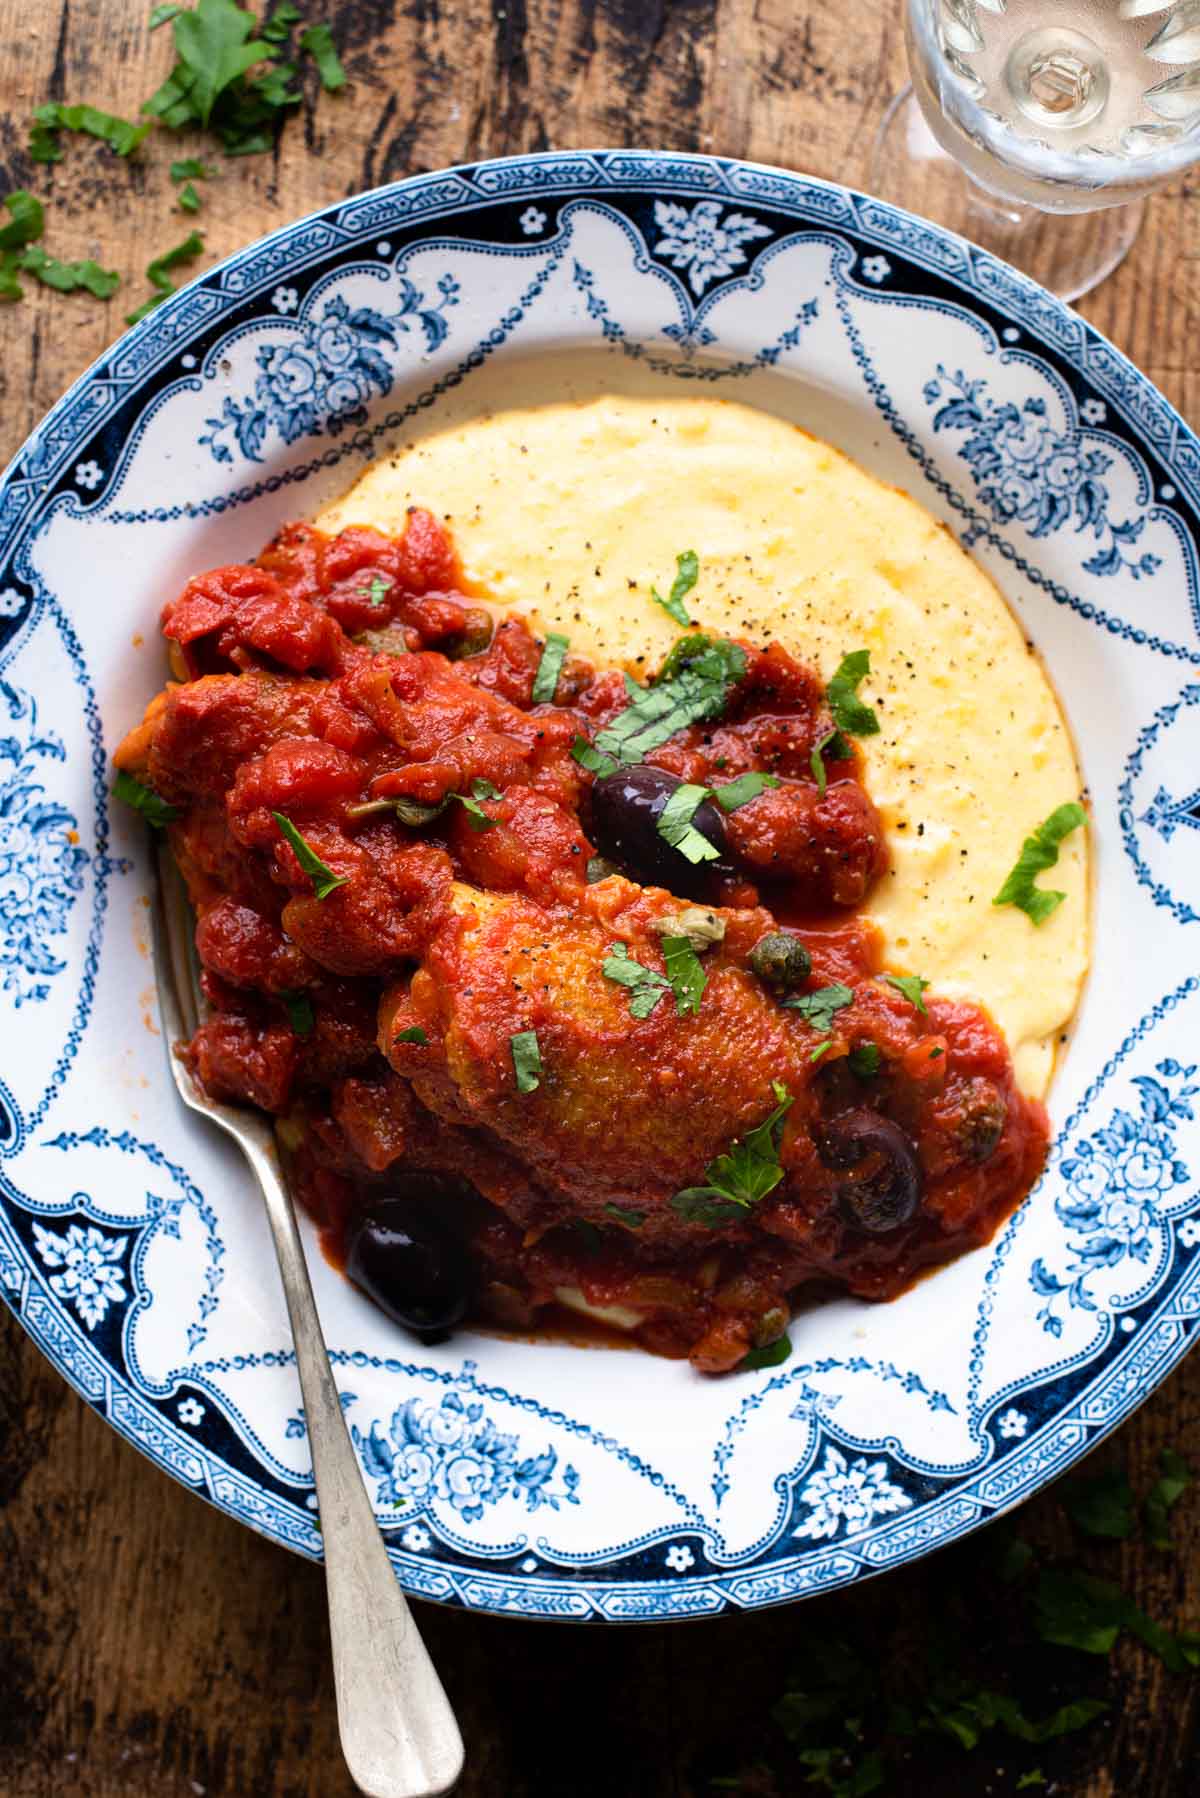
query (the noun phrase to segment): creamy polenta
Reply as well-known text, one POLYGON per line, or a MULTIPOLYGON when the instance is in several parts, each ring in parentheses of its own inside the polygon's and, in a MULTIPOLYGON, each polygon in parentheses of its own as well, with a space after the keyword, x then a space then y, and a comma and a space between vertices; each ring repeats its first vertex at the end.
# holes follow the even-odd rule
POLYGON ((1081 789, 1071 738, 1049 679, 995 586, 945 529, 908 496, 879 483, 838 451, 767 413, 715 399, 613 398, 508 411, 421 440, 372 465, 349 494, 315 520, 328 533, 359 523, 399 533, 410 505, 426 506, 449 521, 469 581, 478 593, 528 616, 534 628, 566 632, 574 652, 644 674, 658 665, 679 632, 649 594, 668 591, 679 551, 695 549, 701 572, 686 606, 698 626, 762 643, 776 639, 828 678, 847 651, 869 648, 872 669, 861 693, 880 715, 881 734, 861 740, 867 785, 886 825, 892 864, 866 907, 883 934, 889 967, 928 978, 944 996, 974 999, 988 1008, 1009 1041, 1019 1082, 1031 1096, 1045 1093, 1058 1044, 1076 1005, 1088 958, 1087 834, 1069 837, 1050 881, 1067 899, 1040 928, 1018 910, 991 905, 1027 834, 1081 789))

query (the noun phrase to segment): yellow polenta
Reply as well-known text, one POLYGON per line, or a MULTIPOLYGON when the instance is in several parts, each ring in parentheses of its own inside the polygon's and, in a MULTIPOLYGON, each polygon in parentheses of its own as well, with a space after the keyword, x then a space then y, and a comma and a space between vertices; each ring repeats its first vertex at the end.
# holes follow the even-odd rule
POLYGON ((869 790, 885 820, 892 865, 867 907, 884 934, 889 967, 925 976, 945 995, 982 1001, 1006 1033, 1022 1087, 1040 1095, 1049 1081, 1057 1043, 1075 1007, 1088 955, 1087 842, 1083 831, 1068 839, 1050 881, 1068 898, 1041 928, 1017 910, 990 904, 1030 830, 1081 789, 1071 739, 1051 685, 996 588, 942 526, 909 497, 876 481, 836 450, 769 414, 723 400, 611 398, 506 411, 419 440, 378 461, 317 523, 330 532, 355 522, 399 532, 411 503, 448 518, 471 584, 497 602, 568 634, 574 651, 642 673, 654 669, 679 633, 649 594, 669 590, 678 551, 695 549, 701 576, 686 605, 699 626, 763 643, 776 638, 828 678, 846 651, 869 648, 872 671, 862 690, 881 718, 881 734, 863 741, 869 790))

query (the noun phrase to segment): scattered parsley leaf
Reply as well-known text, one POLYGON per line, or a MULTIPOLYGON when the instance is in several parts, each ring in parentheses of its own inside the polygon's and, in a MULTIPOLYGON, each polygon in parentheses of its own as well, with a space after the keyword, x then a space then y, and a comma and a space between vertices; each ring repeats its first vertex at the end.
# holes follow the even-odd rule
POLYGON ((713 1227, 727 1222, 767 1196, 783 1179, 783 1170, 778 1157, 783 1121, 794 1100, 780 1083, 772 1083, 777 1105, 764 1121, 708 1164, 705 1170, 706 1184, 676 1193, 670 1201, 673 1210, 686 1219, 713 1227))
POLYGON ((118 156, 127 157, 138 148, 151 128, 149 124, 138 125, 85 104, 71 106, 52 100, 34 109, 28 151, 31 160, 44 163, 60 161, 63 155, 58 135, 61 130, 87 134, 105 142, 118 156))
POLYGON ((1086 814, 1082 806, 1073 801, 1057 807, 1037 829, 1024 840, 1018 859, 992 903, 996 906, 1013 905, 1025 912, 1035 925, 1045 922, 1067 896, 1062 892, 1036 886, 1036 876, 1057 864, 1059 846, 1065 838, 1086 823, 1086 814))
POLYGON ((302 870, 312 881, 316 898, 321 901, 337 888, 346 883, 346 877, 337 877, 305 840, 291 821, 282 813, 273 811, 271 815, 282 835, 291 847, 302 870))
POLYGON ((372 576, 368 585, 357 589, 358 596, 366 598, 374 608, 383 605, 393 584, 392 578, 383 576, 377 573, 372 576))
POLYGON ((922 995, 931 982, 917 976, 897 976, 890 974, 885 974, 882 979, 901 993, 916 1009, 922 1016, 929 1016, 922 995))
POLYGON ((750 1371, 782 1364, 791 1356, 792 1344, 789 1335, 785 1334, 764 1347, 750 1350, 737 1365, 737 1371, 750 1371))
POLYGON ((671 987, 671 982, 663 975, 639 962, 631 956, 626 943, 618 942, 612 946, 600 969, 604 977, 631 990, 629 1009, 633 1017, 643 1019, 652 1013, 660 1000, 671 987))
POLYGON ((1133 1492, 1123 1473, 1113 1469, 1088 1478, 1069 1482, 1062 1493, 1063 1503, 1074 1523, 1088 1535, 1122 1541, 1132 1535, 1135 1525, 1135 1509, 1133 1492))
POLYGON ((308 27, 299 34, 298 45, 301 53, 309 55, 316 65, 322 86, 327 91, 336 91, 346 84, 346 75, 334 45, 328 24, 320 23, 308 27))
POLYGON ((10 220, 0 227, 0 252, 18 249, 42 237, 44 228, 44 215, 41 202, 25 190, 16 190, 5 198, 3 203, 10 214, 10 220))
POLYGON ((189 180, 211 178, 213 171, 204 163, 194 158, 172 161, 169 171, 170 179, 176 183, 189 180))
POLYGON ((178 193, 179 204, 182 210, 191 213, 199 212, 201 206, 201 202, 195 188, 191 182, 187 182, 178 193))
POLYGON ((151 788, 124 771, 119 771, 114 781, 112 791, 114 797, 142 814, 155 829, 160 829, 179 816, 178 809, 163 799, 151 788))
POLYGON ((693 784, 683 784, 674 791, 659 815, 656 826, 658 834, 694 864, 719 859, 720 850, 691 823, 695 812, 708 796, 708 788, 693 784))
POLYGON ((640 1228, 646 1220, 647 1213, 633 1209, 624 1209, 612 1203, 606 1203, 603 1210, 616 1221, 627 1228, 634 1229, 640 1228))
POLYGON ((1177 1637, 1157 1623, 1112 1583, 1074 1568, 1049 1568, 1040 1575, 1035 1598, 1035 1620, 1038 1633, 1046 1641, 1096 1655, 1108 1654, 1122 1629, 1137 1637, 1173 1672, 1183 1672, 1200 1665, 1200 1637, 1187 1633, 1177 1637))
POLYGON ((1029 1569, 1034 1557, 1033 1550, 1029 1543, 1020 1537, 1013 1537, 1004 1542, 996 1558, 995 1565, 998 1577, 1006 1584, 1014 1583, 1029 1569))
POLYGON ((676 1001, 677 1015, 681 1017, 698 1012, 706 984, 706 976, 688 935, 663 935, 661 942, 667 976, 676 1001))
POLYGON ((682 602, 697 583, 699 574, 699 563, 695 551, 689 550, 679 554, 676 559, 677 572, 668 597, 664 599, 655 587, 651 586, 651 597, 672 619, 684 628, 691 628, 692 622, 682 602))
POLYGON ((302 16, 298 8, 291 4, 291 0, 284 1, 272 11, 270 17, 259 27, 259 34, 262 39, 273 44, 279 44, 286 41, 293 26, 300 22, 302 16))
POLYGON ((865 1043, 857 1046, 849 1053, 848 1060, 851 1071, 858 1077, 864 1079, 873 1077, 878 1073, 881 1063, 881 1052, 875 1043, 865 1043))
POLYGON ((827 770, 825 764, 826 758, 836 761, 850 759, 852 751, 841 731, 834 727, 814 747, 810 756, 810 767, 817 785, 818 797, 824 798, 827 787, 827 770))
POLYGON ((1189 1465, 1177 1451, 1167 1448, 1162 1451, 1159 1458, 1160 1477, 1147 1496, 1145 1503, 1145 1524, 1147 1538, 1152 1546, 1168 1550, 1171 1546, 1167 1514, 1191 1483, 1193 1477, 1189 1465))
POLYGON ((616 772, 619 765, 613 758, 604 754, 580 734, 573 741, 570 752, 574 760, 590 772, 601 778, 616 772))
POLYGON ((518 1094, 529 1094, 539 1087, 542 1068, 538 1039, 535 1031, 528 1030, 513 1034, 510 1038, 510 1049, 518 1094))
POLYGON ((831 1032, 834 1014, 853 1002, 854 996, 852 989, 839 981, 808 994, 796 995, 780 1001, 783 1007, 796 1011, 813 1029, 823 1033, 831 1032))
POLYGON ((780 781, 774 776, 752 770, 721 786, 713 789, 712 795, 727 814, 752 801, 768 788, 778 788, 780 781))
POLYGON ((305 1037, 311 1034, 314 1027, 315 1017, 312 1003, 306 995, 297 993, 288 993, 281 995, 287 1011, 291 1028, 296 1036, 305 1037))
POLYGON ((468 815, 468 824, 475 832, 482 832, 493 828, 499 820, 494 819, 483 810, 480 800, 498 797, 497 791, 486 782, 477 780, 472 783, 472 795, 457 794, 453 795, 464 808, 468 815))
POLYGON ((827 687, 826 695, 835 723, 839 730, 849 736, 864 736, 878 734, 880 727, 875 711, 858 697, 857 689, 870 670, 870 652, 865 649, 846 654, 827 687))
POLYGON ((418 1046, 428 1046, 429 1040, 424 1030, 418 1026, 411 1026, 396 1034, 393 1040, 397 1042, 414 1044, 418 1046))
POLYGON ((595 737, 596 747, 627 765, 640 762, 651 749, 658 747, 686 726, 723 713, 730 689, 745 674, 746 656, 739 644, 698 634, 677 641, 653 684, 644 688, 626 678, 631 704, 595 737))
POLYGON ((257 22, 253 15, 236 4, 236 0, 197 0, 194 8, 176 13, 172 22, 175 46, 179 61, 175 75, 179 77, 192 116, 200 125, 208 126, 217 99, 233 82, 271 54, 270 48, 253 36, 257 22))
POLYGON ((814 1063, 820 1060, 828 1051, 832 1045, 832 1038, 829 1037, 819 1043, 809 1056, 810 1063, 814 1063))
POLYGON ((193 230, 185 240, 148 264, 146 271, 147 278, 157 291, 134 312, 126 316, 126 324, 134 325, 176 291, 176 283, 170 279, 168 271, 193 260, 202 253, 204 240, 199 232, 193 230))
POLYGON ((149 29, 153 31, 174 18, 185 9, 179 4, 159 4, 152 10, 149 21, 149 29))
POLYGON ((121 277, 117 272, 105 270, 91 258, 74 262, 64 262, 52 257, 39 245, 32 245, 13 257, 12 267, 33 275, 40 283, 57 291, 68 293, 82 289, 101 299, 108 299, 119 288, 121 277))
POLYGON ((561 633, 548 632, 532 687, 532 703, 553 703, 560 673, 569 647, 569 639, 561 633))
POLYGON ((1022 1773, 1019 1777, 1015 1788, 1017 1792, 1037 1787, 1044 1787, 1047 1783, 1046 1774, 1039 1768, 1035 1768, 1022 1773))

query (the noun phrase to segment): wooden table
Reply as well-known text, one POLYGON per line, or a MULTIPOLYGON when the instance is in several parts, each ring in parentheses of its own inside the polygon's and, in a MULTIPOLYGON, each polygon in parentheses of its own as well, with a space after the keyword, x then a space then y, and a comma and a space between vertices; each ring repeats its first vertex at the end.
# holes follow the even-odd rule
MULTIPOLYGON (((149 1467, 67 1389, 5 1314, 0 1323, 0 1791, 7 1797, 334 1798, 351 1790, 339 1760, 319 1570, 261 1541, 149 1467)), ((303 115, 289 123, 277 154, 224 163, 205 191, 206 258, 215 259, 302 213, 369 186, 456 161, 535 148, 631 143, 741 155, 855 183, 886 101, 904 79, 899 0, 845 0, 810 8, 780 0, 496 0, 354 0, 331 11, 351 82, 340 96, 318 95, 310 72, 303 115)), ((980 1538, 885 1580, 801 1608, 686 1627, 576 1630, 422 1609, 421 1622, 461 1717, 470 1757, 462 1798, 677 1798, 709 1791, 708 1776, 750 1764, 771 1739, 767 1713, 798 1639, 852 1625, 907 1653, 954 1591, 969 1591, 988 1544, 980 1538)), ((117 334, 148 259, 182 238, 191 222, 175 208, 165 164, 202 146, 154 139, 131 164, 77 139, 56 168, 30 166, 24 154, 26 114, 45 98, 91 102, 130 117, 167 72, 170 34, 146 32, 147 7, 122 0, 1 0, 4 189, 28 185, 47 203, 47 248, 61 257, 93 256, 131 278, 112 302, 35 290, 0 313, 4 448, 10 455, 58 394, 117 334)), ((1082 306, 1192 420, 1200 417, 1200 203, 1194 177, 1155 197, 1132 258, 1082 306)), ((1195 1688, 1133 1645, 1113 1657, 1110 1721, 1039 1754, 1055 1789, 1076 1798, 1177 1798, 1200 1787, 1195 1688)), ((1174 1557, 1124 1544, 1097 1563, 1172 1628, 1200 1621, 1200 1499, 1182 1501, 1174 1557)), ((1192 1358, 1137 1415, 1103 1457, 1144 1484, 1166 1442, 1200 1455, 1200 1358, 1192 1358)), ((973 1795, 1014 1789, 1002 1748, 964 1761, 919 1751, 892 1793, 973 1795)), ((1023 1533, 1053 1547, 1066 1529, 1056 1498, 1047 1494, 1023 1514, 1023 1533)), ((1024 1657, 997 1634, 996 1684, 1024 1657)), ((777 1790, 810 1791, 797 1770, 777 1790)), ((1110 1676, 1089 1663, 1087 1690, 1110 1676)))

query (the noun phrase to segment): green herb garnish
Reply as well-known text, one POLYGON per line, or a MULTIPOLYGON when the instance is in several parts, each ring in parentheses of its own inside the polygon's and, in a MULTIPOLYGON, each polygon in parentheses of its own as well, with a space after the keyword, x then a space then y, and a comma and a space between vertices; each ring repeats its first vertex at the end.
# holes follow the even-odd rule
POLYGON ((732 812, 759 796, 766 788, 779 788, 780 782, 778 778, 769 774, 751 771, 719 787, 711 789, 711 794, 726 813, 732 812))
POLYGON ((737 1365, 737 1371, 750 1371, 782 1364, 789 1358, 792 1352, 792 1344, 790 1339, 785 1333, 773 1342, 761 1348, 753 1349, 747 1353, 737 1365))
POLYGON ((1025 912, 1035 925, 1045 922, 1066 897, 1064 892, 1040 888, 1036 884, 1036 876, 1057 864, 1059 846, 1063 840, 1086 822, 1086 812, 1077 802, 1067 802, 1054 810, 1049 816, 1024 842, 1018 859, 992 903, 996 906, 1013 905, 1025 912))
POLYGON ((511 1035, 510 1048, 518 1094, 528 1094, 539 1088, 542 1069, 540 1051, 536 1032, 531 1029, 511 1035))
POLYGON ((160 797, 153 789, 137 780, 124 770, 117 774, 112 787, 113 796, 142 814, 155 829, 160 829, 179 816, 178 809, 160 797))
POLYGON ((281 833, 292 849, 302 870, 312 881, 316 898, 321 901, 337 888, 346 883, 346 877, 338 877, 308 844, 292 822, 282 813, 273 811, 271 815, 281 833))
POLYGON ((179 204, 181 209, 190 213, 198 212, 201 207, 200 198, 192 182, 187 182, 178 193, 179 204))
POLYGON ((213 170, 201 161, 194 158, 172 161, 169 171, 170 179, 177 183, 188 180, 212 178, 213 170))
MULTIPOLYGON (((52 257, 38 244, 3 259, 11 267, 33 275, 42 284, 62 293, 84 290, 101 299, 108 299, 119 288, 121 277, 117 272, 105 270, 93 259, 65 262, 52 257)), ((19 288, 17 294, 9 297, 19 297, 19 288)))
POLYGON ((1151 1545, 1161 1549, 1168 1549, 1171 1545, 1167 1517, 1171 1509, 1191 1483, 1193 1477, 1189 1465, 1177 1451, 1167 1448, 1162 1451, 1159 1458, 1160 1477, 1147 1495, 1144 1510, 1146 1534, 1151 1545))
POLYGON ((486 813, 479 802, 483 800, 495 800, 501 797, 500 791, 488 780, 477 777, 471 782, 471 795, 457 794, 452 795, 464 808, 468 814, 468 823, 473 830, 481 832, 492 828, 498 821, 486 813))
POLYGON ((901 993, 916 1009, 921 1015, 928 1016, 927 1010, 922 995, 931 982, 917 976, 900 976, 885 974, 882 979, 901 993))
POLYGON ((199 231, 192 231, 186 239, 148 264, 146 271, 147 278, 156 292, 136 310, 126 316, 126 323, 133 326, 176 291, 177 284, 170 278, 169 271, 193 260, 202 253, 204 239, 199 231))
POLYGON ((684 628, 690 628, 692 622, 682 602, 698 581, 699 565, 695 551, 689 550, 679 554, 676 559, 677 571, 668 597, 664 599, 655 587, 651 586, 651 597, 672 619, 684 628))
POLYGON ((663 935, 661 942, 667 976, 676 1000, 677 1013, 680 1017, 698 1012, 706 983, 706 976, 690 939, 685 935, 663 935))
POLYGON ((1177 1637, 1152 1620, 1113 1583, 1076 1569, 1057 1567, 1042 1572, 1035 1594, 1035 1624, 1043 1640, 1096 1655, 1108 1655, 1123 1629, 1141 1639, 1171 1671, 1182 1672, 1200 1665, 1200 1638, 1187 1634, 1177 1637))
POLYGON ((644 688, 625 677, 631 704, 595 737, 596 748, 628 766, 642 761, 646 754, 689 725, 718 715, 724 710, 731 687, 745 674, 746 654, 736 643, 699 634, 680 639, 671 651, 654 683, 644 688))
POLYGON ((875 711, 858 697, 857 689, 870 670, 870 651, 860 649, 845 656, 827 686, 826 695, 836 726, 848 736, 864 736, 878 734, 880 727, 875 711))
POLYGON ((579 764, 599 778, 605 777, 615 772, 620 764, 611 757, 604 754, 580 734, 573 741, 570 752, 572 756, 579 764))
POLYGON ((1063 1491, 1063 1503, 1074 1523, 1088 1535, 1122 1541, 1132 1535, 1135 1525, 1135 1506, 1133 1493, 1124 1475, 1118 1471, 1110 1471, 1068 1483, 1063 1491))
POLYGON ((671 983, 665 976, 639 962, 630 955, 626 944, 619 942, 612 946, 601 967, 604 977, 630 990, 629 1012, 634 1018, 643 1019, 650 1015, 666 992, 671 989, 671 983))
POLYGON ((875 1043, 866 1043, 857 1046, 850 1053, 847 1059, 851 1070, 857 1077, 865 1079, 873 1077, 878 1073, 881 1063, 881 1052, 875 1043))
POLYGON ((315 1016, 311 1001, 306 995, 298 993, 286 993, 281 996, 287 1011, 291 1030, 299 1037, 308 1037, 314 1028, 315 1016))
POLYGON ((644 1224, 647 1214, 639 1210, 622 1208, 607 1202, 602 1209, 617 1222, 626 1227, 632 1229, 640 1228, 644 1224))
POLYGON ((402 1043, 408 1043, 420 1046, 428 1046, 429 1040, 424 1030, 418 1026, 411 1026, 396 1034, 393 1040, 402 1043))
POLYGON ((836 761, 849 759, 853 753, 841 731, 835 727, 819 740, 810 754, 810 767, 817 785, 818 796, 823 798, 827 788, 827 774, 825 758, 836 761))
POLYGON ((778 1158, 783 1121, 794 1100, 780 1083, 772 1082, 777 1106, 759 1126, 731 1144, 729 1149, 710 1162, 705 1170, 706 1184, 682 1190, 671 1198, 672 1209, 690 1221, 718 1228, 766 1197, 783 1179, 783 1169, 778 1158))
POLYGON ((71 106, 52 100, 34 109, 27 152, 32 162, 51 163, 62 160, 63 153, 59 138, 60 130, 87 134, 107 144, 118 156, 127 157, 138 148, 151 128, 149 124, 138 125, 85 104, 71 106))
POLYGON ((811 993, 793 996, 780 1001, 781 1005, 798 1013, 813 1029, 823 1033, 831 1032, 834 1014, 854 1001, 853 989, 838 981, 811 993))
POLYGON ((333 43, 331 32, 328 24, 320 23, 306 28, 299 34, 298 45, 301 53, 310 56, 316 65, 322 86, 326 91, 336 91, 346 84, 346 75, 333 43))
POLYGON ((569 647, 569 639, 561 633, 548 632, 533 683, 531 697, 533 703, 553 703, 560 673, 569 647))
POLYGON ((691 823, 695 812, 707 796, 708 788, 693 784, 683 784, 674 791, 660 814, 656 826, 658 833, 693 864, 719 859, 720 851, 691 823))
POLYGON ((372 576, 368 585, 357 590, 358 597, 366 598, 373 607, 378 607, 383 605, 393 584, 392 578, 383 576, 377 573, 372 576))

